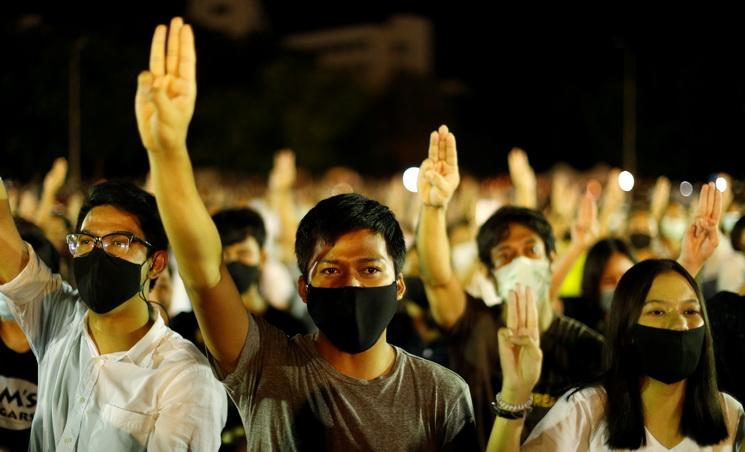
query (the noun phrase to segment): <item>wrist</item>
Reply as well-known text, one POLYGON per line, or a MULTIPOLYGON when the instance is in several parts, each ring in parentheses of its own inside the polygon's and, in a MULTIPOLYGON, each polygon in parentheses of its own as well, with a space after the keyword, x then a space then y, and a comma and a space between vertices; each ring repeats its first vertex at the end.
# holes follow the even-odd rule
POLYGON ((519 405, 525 404, 530 401, 532 401, 532 394, 531 390, 527 390, 524 388, 508 388, 503 386, 501 390, 498 395, 502 401, 508 404, 519 405))
POLYGON ((446 209, 447 205, 446 203, 440 204, 434 204, 426 203, 422 201, 421 204, 424 208, 427 208, 437 210, 442 210, 446 209))

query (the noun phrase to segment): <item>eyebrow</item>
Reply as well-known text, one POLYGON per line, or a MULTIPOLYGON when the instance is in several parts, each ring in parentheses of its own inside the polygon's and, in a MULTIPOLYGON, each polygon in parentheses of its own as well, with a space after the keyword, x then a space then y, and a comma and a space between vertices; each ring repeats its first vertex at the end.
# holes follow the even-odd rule
POLYGON ((79 231, 79 233, 83 233, 94 236, 98 237, 102 237, 107 235, 116 234, 132 234, 136 237, 140 237, 135 233, 131 231, 119 230, 106 233, 100 236, 87 229, 83 229, 79 231))
MULTIPOLYGON (((367 257, 365 258, 353 259, 353 263, 362 263, 381 262, 385 262, 385 258, 377 258, 367 257)), ((336 264, 340 263, 344 261, 332 259, 321 259, 317 263, 336 264)))
MULTIPOLYGON (((644 305, 655 303, 664 304, 679 304, 676 302, 664 300, 650 299, 652 300, 645 300, 644 305)), ((695 304, 700 305, 699 301, 695 299, 688 299, 690 300, 685 300, 680 303, 684 304, 695 304)))

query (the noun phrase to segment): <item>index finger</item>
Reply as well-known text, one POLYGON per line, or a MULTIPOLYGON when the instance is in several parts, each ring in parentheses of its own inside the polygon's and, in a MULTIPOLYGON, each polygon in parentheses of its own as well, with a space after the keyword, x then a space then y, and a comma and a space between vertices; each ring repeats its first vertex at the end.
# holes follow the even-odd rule
POLYGON ((508 295, 507 300, 507 327, 514 332, 518 330, 517 296, 515 291, 511 290, 508 295))
POLYGON ((150 71, 154 76, 159 77, 165 75, 165 44, 167 28, 163 25, 158 25, 155 29, 151 45, 150 60, 150 71))
POLYGON ((430 135, 430 140, 428 152, 428 158, 433 162, 438 162, 438 145, 439 135, 437 131, 433 131, 430 135))

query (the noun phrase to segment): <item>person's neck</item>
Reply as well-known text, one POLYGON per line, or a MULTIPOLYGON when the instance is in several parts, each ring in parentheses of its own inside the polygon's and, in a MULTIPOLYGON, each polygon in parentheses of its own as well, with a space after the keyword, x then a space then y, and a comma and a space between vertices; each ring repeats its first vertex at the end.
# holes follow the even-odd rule
POLYGON ((680 425, 685 397, 686 385, 686 380, 671 384, 666 384, 646 376, 641 383, 641 395, 645 426, 654 437, 665 447, 672 448, 684 438, 680 432, 680 425))
POLYGON ((344 352, 335 347, 323 333, 319 332, 315 345, 318 352, 333 367, 344 375, 355 378, 368 380, 372 380, 381 376, 388 374, 391 370, 395 362, 395 352, 392 346, 387 343, 385 330, 376 343, 369 349, 360 353, 352 354, 344 352))
POLYGON ((150 317, 149 305, 137 295, 108 313, 98 314, 90 310, 88 311, 87 328, 100 354, 105 354, 130 350, 129 349, 146 334, 153 322, 150 317))
POLYGON ((25 353, 30 350, 30 346, 23 331, 15 320, 9 319, 0 319, 0 340, 10 349, 17 353, 25 353))

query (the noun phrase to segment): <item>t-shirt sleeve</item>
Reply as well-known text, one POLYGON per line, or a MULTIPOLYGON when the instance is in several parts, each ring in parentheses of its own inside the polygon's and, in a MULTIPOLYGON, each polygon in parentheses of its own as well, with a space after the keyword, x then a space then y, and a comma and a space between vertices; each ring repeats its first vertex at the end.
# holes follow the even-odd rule
POLYGON ((75 313, 79 311, 84 312, 86 308, 77 302, 77 294, 67 283, 63 282, 59 274, 52 274, 48 267, 36 254, 32 246, 26 243, 29 254, 29 261, 19 274, 12 280, 0 286, 0 292, 4 295, 11 312, 25 333, 38 360, 42 359, 46 349, 46 344, 53 340, 59 333, 66 330, 74 319, 75 313))
POLYGON ((568 393, 563 395, 537 425, 532 431, 522 446, 520 451, 584 451, 588 450, 593 432, 603 406, 602 400, 597 389, 587 389, 576 393, 566 399, 568 393))
POLYGON ((470 395, 467 385, 463 382, 462 386, 455 401, 446 417, 445 431, 444 432, 445 437, 443 446, 441 450, 446 451, 475 451, 479 450, 477 435, 475 424, 474 412, 470 395))
POLYGON ((287 356, 288 338, 285 334, 262 319, 250 315, 248 333, 236 367, 231 373, 227 374, 222 373, 216 360, 207 351, 210 364, 217 379, 222 382, 230 396, 242 413, 246 402, 254 392, 265 366, 282 361, 287 356))

